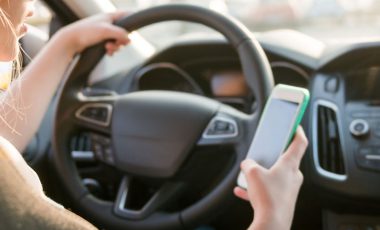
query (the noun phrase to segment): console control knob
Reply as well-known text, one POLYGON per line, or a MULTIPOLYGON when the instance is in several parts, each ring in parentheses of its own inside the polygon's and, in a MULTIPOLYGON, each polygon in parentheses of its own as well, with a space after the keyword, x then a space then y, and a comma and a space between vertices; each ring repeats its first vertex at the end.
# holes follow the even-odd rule
POLYGON ((349 128, 351 133, 353 136, 360 137, 364 136, 368 134, 370 129, 369 126, 368 122, 362 119, 356 119, 352 121, 349 128))

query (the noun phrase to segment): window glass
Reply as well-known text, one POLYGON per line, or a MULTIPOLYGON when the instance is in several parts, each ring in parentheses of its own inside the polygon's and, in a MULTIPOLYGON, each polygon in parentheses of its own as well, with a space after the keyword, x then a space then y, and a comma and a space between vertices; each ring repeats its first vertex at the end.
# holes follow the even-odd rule
MULTIPOLYGON (((380 19, 380 1, 376 0, 112 0, 118 9, 139 10, 148 7, 169 3, 185 3, 199 5, 236 18, 242 22, 251 30, 255 32, 269 31, 275 29, 293 29, 312 36, 327 42, 334 42, 346 39, 375 37, 379 37, 380 19)), ((154 37, 158 37, 162 34, 183 34, 194 31, 198 32, 199 27, 177 25, 175 26, 165 26, 163 30, 157 31, 154 37)))
POLYGON ((28 19, 27 23, 36 27, 42 30, 47 33, 49 29, 49 24, 51 20, 52 16, 52 12, 50 10, 41 0, 37 0, 35 4, 35 10, 34 15, 30 18, 28 19))

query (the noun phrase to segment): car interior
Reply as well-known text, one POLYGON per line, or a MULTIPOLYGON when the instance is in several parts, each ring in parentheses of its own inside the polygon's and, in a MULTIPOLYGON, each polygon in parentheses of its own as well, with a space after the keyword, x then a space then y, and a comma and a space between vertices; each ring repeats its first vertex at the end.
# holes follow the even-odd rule
MULTIPOLYGON (((101 43, 77 55, 70 65, 37 133, 22 155, 27 162, 40 176, 46 195, 90 222, 100 229, 246 229, 254 216, 250 204, 234 196, 233 191, 239 171, 240 162, 244 159, 264 108, 265 102, 274 86, 279 83, 307 88, 310 92, 310 102, 303 119, 302 124, 309 141, 309 146, 300 166, 304 179, 296 206, 292 229, 329 230, 380 230, 380 144, 380 39, 376 37, 329 41, 290 28, 270 29, 258 32, 234 17, 206 5, 198 6, 186 1, 146 1, 155 3, 137 9, 132 3, 141 1, 125 1, 129 15, 114 23, 130 32, 131 43, 111 57, 107 56, 101 43), (176 32, 185 29, 200 28, 200 32, 181 34, 176 32), (180 27, 171 21, 182 21, 187 23, 185 27, 180 27)), ((25 68, 54 33, 64 26, 87 16, 116 10, 118 1, 42 0, 38 3, 48 8, 51 15, 45 29, 33 27, 21 41, 25 53, 24 62, 25 68)), ((240 0, 236 4, 244 5, 251 1, 240 0)))

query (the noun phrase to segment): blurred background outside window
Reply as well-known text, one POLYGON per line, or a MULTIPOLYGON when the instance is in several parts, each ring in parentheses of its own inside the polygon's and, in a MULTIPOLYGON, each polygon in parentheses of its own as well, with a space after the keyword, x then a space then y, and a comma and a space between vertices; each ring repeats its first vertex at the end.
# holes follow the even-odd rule
POLYGON ((40 29, 47 33, 48 33, 49 25, 50 22, 52 17, 52 14, 49 8, 44 5, 44 3, 39 0, 37 0, 35 6, 35 10, 34 15, 30 18, 29 18, 27 23, 31 25, 35 26, 40 29))
MULTIPOLYGON (((339 42, 344 39, 353 39, 373 37, 378 37, 380 34, 380 1, 376 0, 112 0, 118 8, 132 10, 137 10, 156 5, 168 3, 187 3, 199 5, 212 9, 224 14, 228 14, 236 18, 248 26, 251 31, 258 32, 276 29, 293 29, 309 35, 327 42, 339 42)), ((204 30, 199 27, 180 25, 170 27, 168 26, 160 31, 161 35, 177 33, 182 34, 199 30, 204 30)))
MULTIPOLYGON (((129 11, 135 11, 152 6, 170 3, 186 3, 200 5, 212 9, 221 13, 230 15, 241 21, 253 31, 258 32, 276 29, 293 29, 304 33, 327 42, 361 38, 376 37, 380 34, 380 1, 376 0, 112 0, 116 7, 120 9, 125 9, 129 11)), ((174 23, 170 22, 164 26, 160 25, 154 26, 150 29, 144 29, 140 32, 157 47, 171 42, 173 37, 193 32, 212 32, 202 26, 186 23, 174 23)), ((49 22, 52 16, 49 10, 38 0, 36 6, 36 11, 34 16, 29 21, 29 23, 47 31, 49 22)))

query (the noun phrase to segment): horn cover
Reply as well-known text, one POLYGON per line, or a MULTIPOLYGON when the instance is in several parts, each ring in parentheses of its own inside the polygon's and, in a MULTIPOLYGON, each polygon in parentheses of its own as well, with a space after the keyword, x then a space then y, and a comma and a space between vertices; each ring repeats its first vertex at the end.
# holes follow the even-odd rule
POLYGON ((173 176, 187 157, 195 143, 197 142, 209 122, 218 109, 219 103, 206 98, 190 94, 164 91, 145 91, 127 94, 123 96, 115 102, 112 123, 112 132, 113 146, 116 162, 116 167, 123 171, 137 175, 160 178, 165 178, 173 176))

